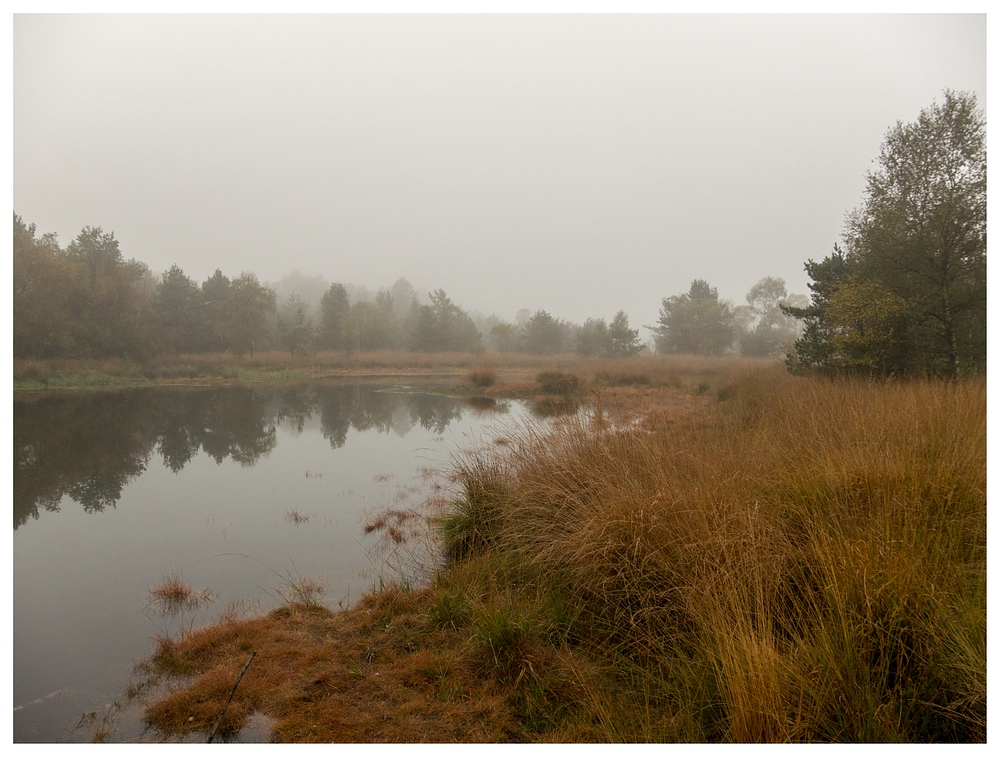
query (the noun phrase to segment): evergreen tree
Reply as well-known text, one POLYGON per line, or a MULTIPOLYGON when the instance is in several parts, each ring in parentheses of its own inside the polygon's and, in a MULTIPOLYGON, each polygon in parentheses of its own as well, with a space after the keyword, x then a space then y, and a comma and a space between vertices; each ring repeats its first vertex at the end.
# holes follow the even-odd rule
POLYGON ((341 283, 334 283, 323 296, 321 302, 321 318, 319 336, 319 343, 325 349, 341 350, 348 348, 344 327, 344 322, 351 309, 349 298, 346 288, 341 283))
POLYGON ((663 299, 658 325, 649 328, 653 332, 658 353, 681 353, 705 355, 720 355, 730 349, 735 337, 732 307, 728 301, 720 300, 716 289, 703 280, 695 280, 687 293, 663 299))

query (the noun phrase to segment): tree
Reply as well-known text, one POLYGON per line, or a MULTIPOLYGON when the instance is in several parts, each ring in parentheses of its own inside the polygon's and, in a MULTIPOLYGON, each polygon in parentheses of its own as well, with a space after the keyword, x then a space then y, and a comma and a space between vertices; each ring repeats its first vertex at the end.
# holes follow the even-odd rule
POLYGON ((401 277, 395 281, 389 289, 392 299, 394 315, 401 322, 406 320, 410 313, 413 302, 417 299, 417 294, 410 282, 405 278, 401 277))
POLYGON ((292 293, 288 297, 277 317, 277 325, 282 346, 292 355, 308 353, 313 337, 313 329, 312 320, 308 317, 306 304, 299 295, 292 293))
POLYGON ((499 322, 490 329, 490 336, 498 351, 502 353, 506 353, 516 350, 517 346, 517 329, 513 324, 506 322, 499 322))
POLYGON ((544 310, 537 310, 528 320, 523 328, 523 343, 525 351, 535 354, 553 354, 566 351, 570 341, 571 336, 568 332, 567 325, 552 316, 544 310))
POLYGON ((395 323, 392 316, 370 302, 358 302, 352 306, 343 324, 343 336, 346 341, 347 349, 355 349, 361 351, 369 351, 388 348, 393 344, 395 333, 395 323))
POLYGON ((618 311, 608 329, 608 345, 606 351, 607 357, 628 357, 636 354, 643 349, 643 345, 638 336, 638 329, 630 329, 627 315, 622 311, 618 311))
POLYGON ((224 335, 231 284, 230 280, 217 268, 213 275, 202 283, 203 326, 206 333, 207 342, 217 349, 225 349, 226 339, 224 335))
POLYGON ((276 305, 276 296, 273 290, 259 282, 255 274, 245 272, 231 282, 225 312, 225 319, 220 329, 229 346, 237 355, 242 356, 248 351, 253 356, 256 343, 264 333, 267 314, 274 312, 276 305))
POLYGON ((663 299, 657 326, 647 327, 653 332, 658 353, 683 353, 707 355, 720 355, 731 347, 735 336, 732 306, 728 301, 719 299, 717 290, 703 280, 695 280, 687 293, 663 299))
POLYGON ((77 277, 71 292, 71 306, 78 336, 76 342, 79 353, 94 356, 132 356, 144 350, 139 338, 146 296, 143 285, 148 268, 136 260, 125 261, 113 232, 107 234, 99 227, 86 226, 68 246, 66 252, 67 259, 81 268, 85 275, 77 277))
POLYGON ((173 265, 162 277, 155 294, 154 307, 157 330, 161 344, 172 352, 197 351, 205 344, 204 315, 202 291, 182 270, 179 266, 173 265))
POLYGON ((848 217, 846 239, 850 255, 858 260, 865 278, 875 281, 906 303, 909 340, 914 366, 953 377, 965 369, 975 370, 986 366, 986 123, 973 94, 944 91, 944 101, 923 109, 915 123, 898 123, 886 134, 875 171, 868 173, 864 204, 848 217))
POLYGON ((93 278, 101 273, 108 275, 112 274, 124 261, 118 242, 114 237, 114 232, 106 233, 99 227, 86 226, 70 244, 67 250, 69 256, 78 260, 86 265, 93 278))
POLYGON ((72 291, 75 286, 75 267, 61 251, 55 234, 46 234, 36 240, 36 225, 25 225, 20 216, 13 214, 13 353, 15 357, 57 357, 75 353, 75 332, 78 325, 70 310, 72 291))
POLYGON ((417 309, 411 319, 412 329, 410 341, 411 349, 428 352, 437 351, 462 351, 477 352, 482 350, 481 336, 472 318, 463 310, 452 302, 443 290, 439 289, 430 294, 430 304, 421 306, 414 303, 417 309))
POLYGON ((583 357, 596 356, 603 356, 608 352, 609 342, 608 326, 604 319, 598 319, 588 318, 577 333, 575 353, 583 357))
POLYGON ((794 317, 787 314, 780 308, 789 298, 783 278, 765 277, 752 286, 746 296, 749 321, 739 331, 740 352, 744 355, 762 357, 780 355, 794 342, 796 335, 796 322, 794 317))
POLYGON ((835 290, 827 303, 825 314, 827 323, 831 330, 832 361, 834 366, 849 371, 861 371, 870 375, 885 375, 893 373, 905 367, 906 303, 879 283, 853 275, 835 290))
POLYGON ((898 124, 887 133, 875 171, 868 173, 864 204, 848 216, 846 231, 847 253, 839 249, 819 263, 810 260, 805 267, 811 277, 812 303, 808 308, 784 307, 785 312, 805 320, 805 331, 786 360, 792 370, 863 370, 886 374, 916 373, 949 376, 986 369, 986 182, 985 121, 973 95, 946 91, 944 102, 923 110, 915 124, 898 124))
POLYGON ((850 258, 837 244, 830 255, 818 262, 810 259, 805 265, 805 270, 813 281, 807 285, 812 292, 811 303, 808 307, 781 306, 784 313, 804 321, 805 325, 802 336, 797 339, 786 358, 786 364, 793 373, 803 373, 815 370, 826 372, 836 370, 832 340, 835 332, 833 327, 826 318, 826 309, 832 296, 858 269, 857 261, 850 258))
POLYGON ((344 330, 344 322, 351 308, 348 294, 346 289, 341 283, 334 283, 323 296, 321 302, 321 318, 319 340, 321 346, 328 349, 341 350, 348 348, 344 330))

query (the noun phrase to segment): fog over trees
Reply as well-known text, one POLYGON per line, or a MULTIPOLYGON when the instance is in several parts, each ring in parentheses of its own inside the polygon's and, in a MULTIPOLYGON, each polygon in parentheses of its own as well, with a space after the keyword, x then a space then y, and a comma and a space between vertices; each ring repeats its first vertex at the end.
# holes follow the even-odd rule
MULTIPOLYGON (((788 293, 783 279, 766 275, 750 288, 742 306, 724 299, 707 279, 694 279, 687 291, 662 298, 658 322, 648 326, 656 352, 710 355, 783 356, 792 371, 859 371, 877 375, 928 374, 952 377, 986 368, 986 120, 973 94, 944 91, 943 100, 924 109, 915 123, 899 123, 887 133, 875 170, 869 172, 862 205, 847 216, 845 246, 820 261, 805 262, 813 298, 788 293)), ((126 258, 113 232, 88 225, 63 249, 53 233, 42 234, 15 213, 13 221, 14 354, 15 358, 116 357, 141 360, 155 355, 223 351, 242 356, 260 350, 284 350, 294 355, 321 349, 351 352, 396 349, 424 352, 522 352, 541 355, 569 353, 606 358, 633 356, 646 348, 623 309, 608 323, 602 318, 590 317, 580 326, 542 309, 518 312, 514 323, 468 311, 440 287, 425 295, 403 277, 377 292, 295 273, 272 287, 247 270, 231 279, 219 269, 198 286, 177 264, 155 276, 144 262, 126 258)))
MULTIPOLYGON (((362 351, 397 349, 424 352, 480 352, 486 349, 542 355, 568 353, 607 358, 633 356, 647 348, 625 311, 620 309, 609 323, 603 318, 589 318, 582 325, 563 320, 545 310, 519 314, 516 324, 492 315, 471 314, 441 288, 422 295, 404 277, 377 291, 294 273, 274 285, 263 283, 250 271, 231 278, 218 269, 199 285, 176 264, 157 276, 141 261, 126 260, 113 234, 89 225, 63 250, 54 234, 42 234, 14 213, 14 356, 19 358, 114 357, 142 360, 153 356, 225 351, 241 356, 264 350, 283 350, 295 355, 317 350, 362 351)), ((782 355, 788 339, 762 337, 761 333, 774 327, 774 297, 784 292, 784 281, 768 277, 748 293, 749 308, 744 331, 734 325, 732 304, 719 301, 714 289, 702 280, 693 282, 690 293, 665 299, 673 314, 653 329, 657 351, 711 354, 740 351, 739 337, 756 340, 753 355, 782 355), (704 319, 705 297, 709 311, 723 314, 723 325, 704 319)))

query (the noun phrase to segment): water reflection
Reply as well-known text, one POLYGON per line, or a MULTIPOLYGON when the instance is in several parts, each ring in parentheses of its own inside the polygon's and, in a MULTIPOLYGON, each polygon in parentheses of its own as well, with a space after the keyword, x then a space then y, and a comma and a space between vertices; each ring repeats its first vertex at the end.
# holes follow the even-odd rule
POLYGON ((566 416, 575 414, 580 411, 578 403, 574 400, 566 398, 548 398, 534 402, 531 407, 532 414, 540 418, 546 418, 566 416))
POLYGON ((145 471, 153 453, 177 474, 202 450, 220 464, 227 458, 249 467, 275 449, 277 425, 299 433, 317 419, 321 433, 334 449, 343 448, 350 430, 405 435, 415 426, 440 434, 468 408, 476 414, 505 412, 509 406, 491 401, 465 401, 443 395, 383 390, 375 387, 314 385, 285 388, 134 389, 125 391, 44 393, 14 399, 14 530, 46 511, 57 511, 65 495, 92 513, 116 506, 126 485, 145 471))

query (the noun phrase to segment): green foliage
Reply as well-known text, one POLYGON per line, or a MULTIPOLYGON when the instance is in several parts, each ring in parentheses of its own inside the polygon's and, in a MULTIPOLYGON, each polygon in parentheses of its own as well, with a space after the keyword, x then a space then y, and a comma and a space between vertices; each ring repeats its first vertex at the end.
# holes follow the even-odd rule
POLYGON ((292 355, 308 353, 313 339, 313 328, 312 321, 307 314, 307 307, 302 298, 295 294, 291 294, 278 315, 277 322, 281 345, 292 355))
POLYGON ((348 347, 344 325, 351 307, 347 291, 343 284, 334 283, 323 296, 321 302, 321 320, 319 332, 319 342, 320 346, 327 349, 342 350, 348 347))
POLYGON ((135 260, 125 261, 113 233, 105 233, 98 227, 85 227, 66 250, 61 250, 54 233, 35 240, 35 226, 27 226, 15 213, 13 254, 14 292, 14 353, 20 357, 103 357, 115 355, 142 358, 150 351, 152 281, 147 266, 135 260))
POLYGON ((473 460, 470 464, 462 466, 459 471, 464 492, 453 504, 453 510, 442 523, 444 553, 449 563, 460 561, 481 553, 494 545, 496 531, 500 524, 507 497, 507 490, 503 480, 503 474, 483 460, 473 460))
POLYGON ((796 342, 786 357, 786 364, 793 373, 803 373, 813 370, 828 372, 835 370, 832 339, 834 332, 825 317, 827 305, 834 292, 843 285, 858 268, 857 261, 847 256, 836 244, 831 255, 818 262, 810 260, 805 264, 805 270, 813 280, 808 286, 812 292, 812 303, 807 307, 801 308, 784 305, 781 309, 789 315, 805 321, 804 333, 796 342))
POLYGON ((501 322, 490 329, 490 336, 499 352, 504 353, 515 351, 518 347, 518 330, 512 323, 501 322))
POLYGON ((435 594, 434 601, 427 614, 428 620, 437 627, 442 628, 449 627, 456 628, 464 623, 469 614, 470 610, 468 601, 462 593, 454 592, 444 589, 439 589, 435 594))
POLYGON ((881 373, 912 373, 951 376, 985 370, 986 354, 986 177, 985 120, 973 95, 946 91, 943 102, 923 110, 915 124, 898 124, 887 133, 878 161, 878 169, 868 175, 864 204, 849 216, 846 232, 848 254, 835 248, 834 255, 817 264, 810 260, 805 268, 812 278, 813 302, 809 308, 785 308, 786 312, 806 320, 806 330, 787 359, 793 370, 835 370, 864 368, 881 373), (875 295, 878 306, 862 314, 862 299, 875 295))
POLYGON ((607 323, 602 319, 596 320, 591 318, 586 320, 577 333, 576 342, 576 354, 585 357, 597 355, 603 355, 607 348, 609 339, 607 323))
POLYGON ((566 351, 569 340, 569 332, 568 325, 555 318, 543 310, 538 310, 532 315, 523 328, 522 341, 524 351, 535 354, 554 354, 566 351))
POLYGON ((222 350, 226 348, 226 340, 223 334, 231 282, 220 270, 216 269, 213 275, 201 285, 204 316, 208 343, 211 345, 210 349, 222 350))
POLYGON ((658 353, 681 353, 705 355, 720 355, 730 349, 735 337, 732 307, 729 302, 719 299, 717 290, 703 280, 694 280, 688 293, 663 299, 657 326, 647 327, 653 332, 658 353))
POLYGON ((445 351, 478 352, 483 349, 481 336, 473 320, 468 314, 449 299, 443 290, 439 289, 430 294, 430 305, 415 305, 410 348, 417 351, 432 352, 445 351))
POLYGON ((165 350, 172 353, 195 352, 208 347, 205 328, 206 316, 204 298, 202 289, 183 273, 179 266, 175 265, 162 275, 153 303, 160 343, 165 350))
POLYGON ((527 653, 532 632, 530 619, 516 610, 510 603, 489 605, 479 608, 475 614, 473 630, 474 639, 486 664, 497 676, 500 681, 508 685, 516 683, 528 666, 527 653))
POLYGON ((847 239, 850 252, 860 260, 866 277, 876 281, 906 302, 914 365, 930 371, 953 376, 964 370, 977 370, 986 366, 986 123, 973 94, 944 91, 944 101, 923 109, 915 123, 899 123, 886 134, 875 172, 869 173, 864 204, 849 217, 847 239))
POLYGON ((608 345, 606 357, 629 357, 638 353, 643 349, 643 345, 638 335, 638 329, 630 329, 628 318, 624 311, 618 311, 608 329, 608 345))
POLYGON ((52 357, 77 353, 78 324, 73 319, 69 307, 76 284, 76 268, 61 251, 55 234, 46 234, 40 239, 35 238, 35 225, 26 226, 15 213, 13 227, 13 352, 15 357, 52 357))
POLYGON ((628 357, 636 354, 644 348, 638 336, 638 330, 629 328, 628 318, 624 311, 618 311, 609 327, 604 320, 588 319, 578 331, 576 339, 576 353, 584 357, 595 356, 609 358, 628 357))
POLYGON ((395 347, 399 332, 397 322, 391 314, 369 302, 358 302, 351 307, 342 325, 342 334, 349 350, 368 351, 395 347))
POLYGON ((831 329, 832 364, 840 368, 884 375, 905 367, 906 305, 903 300, 876 282, 866 281, 855 275, 835 290, 826 306, 825 316, 827 324, 831 329))
POLYGON ((224 311, 225 319, 220 326, 220 332, 234 353, 241 356, 248 353, 253 356, 256 342, 265 332, 266 316, 275 311, 276 299, 274 291, 260 283, 253 273, 244 273, 231 282, 224 311))
POLYGON ((780 305, 789 299, 784 280, 772 277, 765 277, 756 283, 749 291, 746 297, 747 304, 746 310, 754 326, 748 324, 742 328, 739 337, 740 352, 744 355, 758 357, 768 357, 780 355, 793 343, 796 337, 796 320, 782 310, 780 305))

